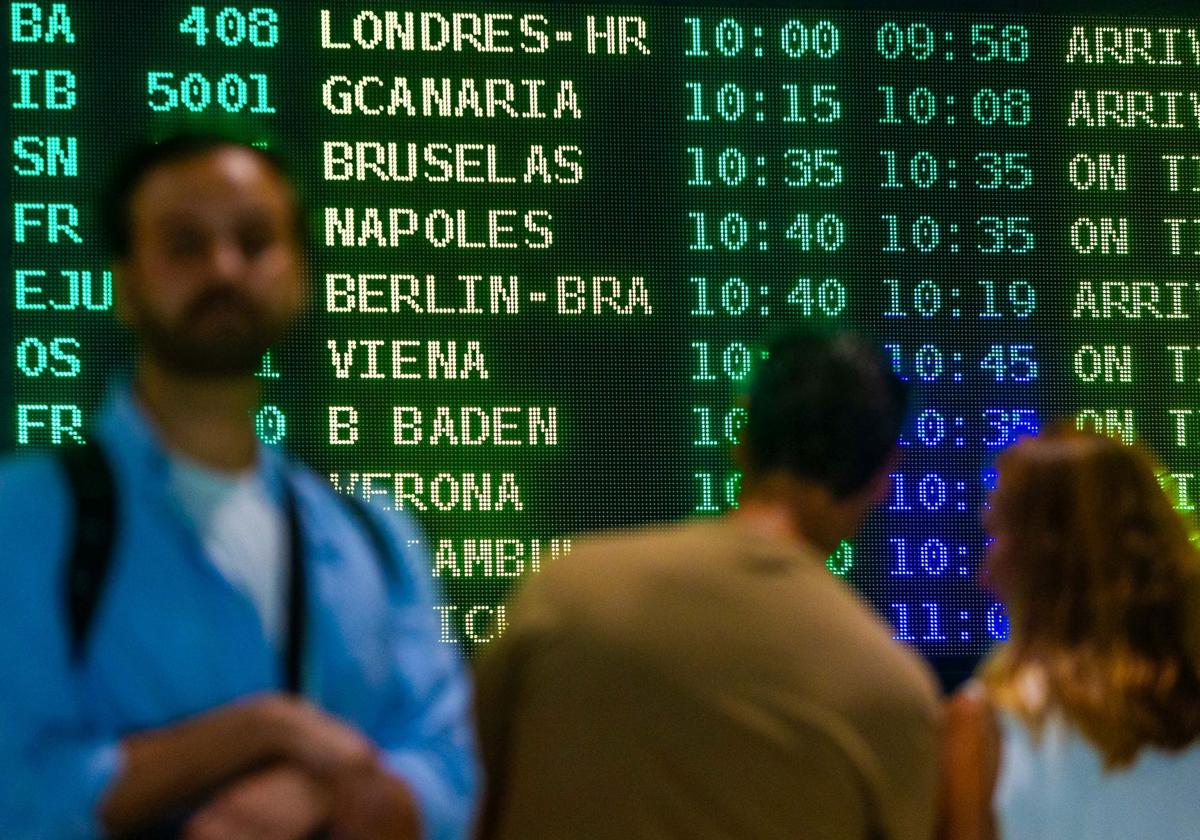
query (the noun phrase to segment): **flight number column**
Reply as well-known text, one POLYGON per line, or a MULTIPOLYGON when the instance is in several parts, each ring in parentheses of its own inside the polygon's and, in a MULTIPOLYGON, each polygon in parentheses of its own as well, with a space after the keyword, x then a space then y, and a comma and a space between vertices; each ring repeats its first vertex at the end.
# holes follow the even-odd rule
MULTIPOLYGON (((277 9, 265 6, 249 7, 192 5, 179 19, 170 21, 172 54, 156 57, 154 64, 146 68, 142 95, 151 119, 170 131, 173 125, 187 125, 199 115, 216 122, 232 135, 261 149, 275 149, 280 143, 280 129, 286 116, 278 71, 273 71, 286 25, 277 9)), ((270 445, 282 444, 288 435, 288 416, 279 404, 288 382, 273 351, 265 353, 256 376, 263 385, 263 400, 255 416, 255 430, 261 440, 270 445)))
POLYGON ((91 215, 81 188, 81 145, 73 127, 81 107, 77 50, 87 47, 69 3, 16 2, 9 4, 10 94, 10 186, 13 340, 9 371, 14 414, 11 418, 13 439, 17 447, 56 447, 84 443, 85 407, 78 393, 81 380, 104 373, 85 366, 89 328, 112 307, 112 277, 96 260, 96 230, 84 220, 91 215))

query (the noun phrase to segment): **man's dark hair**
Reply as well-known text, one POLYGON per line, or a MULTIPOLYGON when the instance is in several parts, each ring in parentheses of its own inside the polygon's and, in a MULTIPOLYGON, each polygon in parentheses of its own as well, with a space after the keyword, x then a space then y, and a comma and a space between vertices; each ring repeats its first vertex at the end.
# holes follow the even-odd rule
MULTIPOLYGON (((144 143, 130 150, 117 166, 100 200, 102 230, 110 258, 121 259, 129 256, 131 241, 131 204, 133 195, 150 174, 163 166, 201 156, 224 147, 243 148, 257 156, 291 185, 288 168, 280 157, 267 149, 254 146, 229 136, 217 134, 184 133, 171 136, 161 141, 144 143)), ((293 191, 298 238, 302 246, 308 243, 304 209, 293 191)))
POLYGON ((883 466, 896 444, 908 407, 908 390, 876 347, 854 334, 842 332, 824 335, 791 335, 774 340, 751 385, 745 438, 746 465, 751 472, 768 473, 779 469, 827 487, 836 497, 846 497, 864 488, 883 466))

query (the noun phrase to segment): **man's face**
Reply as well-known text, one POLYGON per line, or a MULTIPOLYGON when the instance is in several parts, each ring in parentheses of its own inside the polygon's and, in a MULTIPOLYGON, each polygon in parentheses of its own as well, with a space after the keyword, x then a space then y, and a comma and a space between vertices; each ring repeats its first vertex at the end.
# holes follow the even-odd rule
POLYGON ((263 353, 280 339, 303 305, 302 257, 295 216, 297 208, 288 184, 269 164, 247 149, 229 145, 159 167, 149 173, 133 194, 130 204, 130 244, 128 256, 116 266, 120 278, 119 315, 136 333, 144 351, 165 368, 185 375, 218 377, 253 374, 263 353))

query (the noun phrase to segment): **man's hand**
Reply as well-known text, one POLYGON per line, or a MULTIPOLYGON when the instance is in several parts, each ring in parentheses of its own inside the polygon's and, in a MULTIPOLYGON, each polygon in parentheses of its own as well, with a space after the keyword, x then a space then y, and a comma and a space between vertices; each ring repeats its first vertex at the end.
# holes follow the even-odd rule
POLYGON ((183 840, 305 840, 328 823, 330 800, 326 787, 300 768, 285 764, 255 773, 227 787, 190 819, 183 833, 183 840))
POLYGON ((272 697, 268 711, 281 759, 294 761, 320 778, 337 777, 374 771, 378 766, 376 750, 368 738, 349 724, 331 716, 305 701, 289 697, 272 697))
POLYGON ((323 712, 307 702, 275 693, 245 699, 207 712, 174 725, 129 735, 122 741, 123 769, 101 805, 100 817, 108 833, 118 835, 138 830, 198 797, 205 796, 272 762, 290 763, 322 782, 338 776, 368 773, 378 767, 375 749, 367 738, 350 725, 323 712))
POLYGON ((330 827, 330 840, 420 840, 421 830, 419 811, 415 798, 407 785, 380 767, 368 772, 340 777, 334 783, 330 827))

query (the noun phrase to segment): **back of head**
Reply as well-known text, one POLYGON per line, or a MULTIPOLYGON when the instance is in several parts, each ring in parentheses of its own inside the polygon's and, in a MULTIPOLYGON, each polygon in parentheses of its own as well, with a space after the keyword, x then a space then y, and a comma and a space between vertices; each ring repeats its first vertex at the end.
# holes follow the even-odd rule
POLYGON ((907 408, 907 390, 877 348, 853 334, 844 332, 825 335, 791 335, 772 342, 751 386, 744 461, 748 471, 759 475, 779 470, 826 487, 837 498, 850 496, 866 487, 887 462, 895 447, 907 408))
POLYGON ((999 480, 986 521, 994 540, 988 552, 988 571, 1000 595, 1008 602, 1012 623, 1011 642, 989 665, 985 678, 1000 701, 1036 725, 1053 709, 1059 710, 1098 747, 1111 767, 1130 763, 1142 747, 1180 748, 1200 738, 1200 655, 1194 638, 1200 621, 1200 557, 1189 540, 1189 528, 1158 483, 1154 461, 1142 450, 1105 437, 1062 428, 1023 440, 998 459, 999 480), (1035 703, 1020 688, 1031 672, 1044 681, 1044 699, 1035 703))

